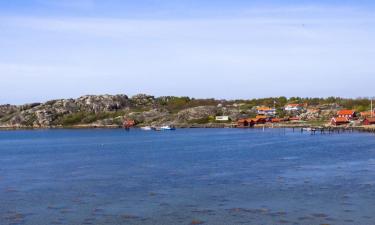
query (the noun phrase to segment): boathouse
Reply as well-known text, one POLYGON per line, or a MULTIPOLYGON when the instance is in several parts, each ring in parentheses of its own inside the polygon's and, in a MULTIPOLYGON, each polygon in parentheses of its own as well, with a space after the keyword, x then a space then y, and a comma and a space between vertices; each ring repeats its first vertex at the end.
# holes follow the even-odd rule
POLYGON ((371 117, 367 118, 363 121, 363 125, 375 125, 375 117, 371 117))
POLYGON ((248 127, 252 127, 257 124, 265 124, 267 122, 265 118, 248 118, 246 119, 241 119, 237 121, 237 127, 242 128, 248 127))
POLYGON ((337 126, 344 125, 350 123, 350 122, 349 118, 345 117, 335 117, 331 119, 331 125, 337 126))
POLYGON ((255 123, 252 119, 241 119, 237 121, 237 127, 240 128, 252 127, 256 124, 255 123))

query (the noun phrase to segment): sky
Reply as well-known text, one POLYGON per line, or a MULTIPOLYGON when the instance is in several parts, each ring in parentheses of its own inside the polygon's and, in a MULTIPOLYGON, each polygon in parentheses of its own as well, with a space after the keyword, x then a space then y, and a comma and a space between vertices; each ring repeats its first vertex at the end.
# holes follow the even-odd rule
POLYGON ((269 0, 258 1, 242 0, 53 0, 13 0, 0 2, 0 104, 19 104, 65 98, 73 98, 88 94, 126 94, 130 96, 141 92, 157 96, 175 95, 199 98, 242 99, 277 96, 325 97, 330 96, 353 97, 365 97, 374 96, 375 72, 375 1, 269 0))

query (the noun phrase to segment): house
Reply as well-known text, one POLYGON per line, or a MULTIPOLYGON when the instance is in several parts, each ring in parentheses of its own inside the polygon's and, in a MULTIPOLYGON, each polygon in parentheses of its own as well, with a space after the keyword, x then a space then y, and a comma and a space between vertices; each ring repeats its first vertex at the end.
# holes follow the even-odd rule
POLYGON ((266 123, 266 119, 262 118, 249 118, 245 119, 241 119, 237 121, 237 127, 242 128, 248 127, 252 127, 257 124, 264 124, 266 123))
POLYGON ((337 117, 343 117, 345 118, 352 119, 356 117, 356 112, 353 110, 339 110, 337 113, 337 117))
POLYGON ((344 125, 350 123, 350 122, 349 118, 345 117, 333 117, 331 120, 331 125, 337 126, 342 125, 344 125))
POLYGON ((375 114, 374 112, 368 111, 364 111, 366 112, 361 112, 360 115, 362 118, 373 117, 375 114))
POLYGON ((299 111, 303 109, 302 105, 298 104, 287 104, 284 108, 285 111, 299 111))
POLYGON ((259 115, 274 116, 276 115, 276 110, 275 108, 265 107, 261 106, 263 107, 257 107, 257 114, 259 115))
POLYGON ((375 117, 370 117, 366 118, 363 122, 363 125, 375 125, 375 117))
POLYGON ((282 120, 279 118, 272 118, 271 121, 273 123, 280 123, 282 120))
POLYGON ((229 121, 229 116, 216 116, 215 119, 217 121, 229 121))

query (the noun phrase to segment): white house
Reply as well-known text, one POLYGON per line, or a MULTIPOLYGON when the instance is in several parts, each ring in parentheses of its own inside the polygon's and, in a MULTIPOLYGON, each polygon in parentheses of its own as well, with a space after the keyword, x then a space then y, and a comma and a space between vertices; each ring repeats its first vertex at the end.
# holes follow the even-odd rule
POLYGON ((258 107, 257 110, 257 114, 260 115, 271 116, 275 116, 276 114, 276 110, 275 108, 265 107, 258 107))
POLYGON ((215 119, 217 121, 229 121, 229 116, 216 116, 215 119))
POLYGON ((298 111, 302 110, 302 106, 299 104, 289 104, 285 106, 284 110, 287 111, 298 111))

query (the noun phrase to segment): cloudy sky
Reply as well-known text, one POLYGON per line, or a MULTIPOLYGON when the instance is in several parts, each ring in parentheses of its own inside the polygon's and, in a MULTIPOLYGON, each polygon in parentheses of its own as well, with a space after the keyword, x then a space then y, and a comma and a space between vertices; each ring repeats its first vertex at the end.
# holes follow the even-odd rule
POLYGON ((225 0, 27 0, 0 1, 0 104, 18 104, 43 101, 50 99, 76 97, 87 94, 127 94, 146 93, 158 96, 167 95, 225 98, 232 99, 277 96, 330 96, 359 97, 374 96, 375 72, 375 4, 370 1, 307 1, 275 0, 271 1, 225 0))

